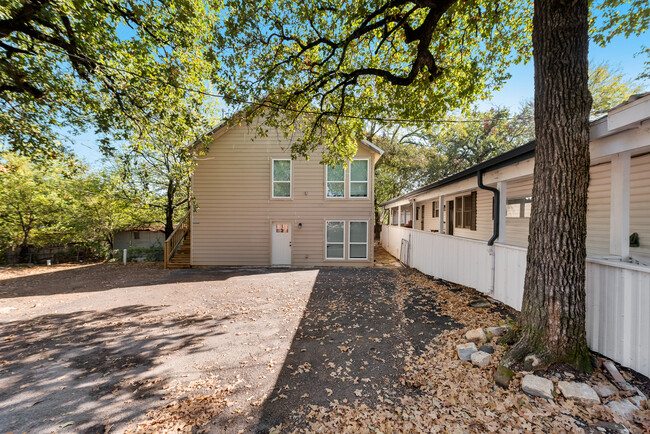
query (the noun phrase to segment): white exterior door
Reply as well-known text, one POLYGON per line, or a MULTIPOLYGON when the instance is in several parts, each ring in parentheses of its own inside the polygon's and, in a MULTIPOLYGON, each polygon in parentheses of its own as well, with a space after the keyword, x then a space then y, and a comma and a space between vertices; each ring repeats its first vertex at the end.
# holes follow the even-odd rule
POLYGON ((272 256, 271 261, 272 265, 291 265, 291 223, 286 223, 274 222, 271 226, 272 256))

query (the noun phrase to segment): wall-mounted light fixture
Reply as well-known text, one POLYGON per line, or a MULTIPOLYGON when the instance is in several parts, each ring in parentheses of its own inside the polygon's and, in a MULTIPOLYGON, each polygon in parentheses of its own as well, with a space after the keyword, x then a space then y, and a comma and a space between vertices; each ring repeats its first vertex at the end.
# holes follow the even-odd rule
POLYGON ((301 224, 303 223, 299 223, 298 226, 299 229, 302 228, 303 225, 301 224))

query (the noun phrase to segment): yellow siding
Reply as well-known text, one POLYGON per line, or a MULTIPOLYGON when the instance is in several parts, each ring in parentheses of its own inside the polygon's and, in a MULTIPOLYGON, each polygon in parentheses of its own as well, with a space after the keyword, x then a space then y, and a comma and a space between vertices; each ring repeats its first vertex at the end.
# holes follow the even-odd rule
MULTIPOLYGON (((359 148, 357 158, 368 158, 370 162, 369 197, 362 199, 325 199, 325 169, 316 155, 308 161, 301 159, 292 162, 292 199, 271 199, 271 171, 272 159, 290 158, 290 141, 279 132, 271 131, 267 137, 255 137, 254 132, 244 125, 232 128, 216 138, 207 154, 199 158, 193 180, 198 209, 193 215, 192 265, 271 265, 271 225, 275 222, 292 223, 292 266, 344 265, 371 265, 373 258, 373 186, 374 176, 373 153, 363 146, 359 148), (368 220, 368 260, 325 261, 325 220, 368 220)), ((348 234, 346 222, 346 239, 348 234)))
MULTIPOLYGON (((587 253, 592 254, 606 254, 609 250, 610 180, 610 163, 592 166, 588 198, 587 225, 588 229, 587 240, 587 253)), ((506 218, 506 244, 528 247, 528 240, 530 218, 506 218)), ((515 198, 532 196, 533 178, 529 177, 507 183, 507 198, 515 198)))
POLYGON ((636 248, 630 248, 631 254, 650 255, 650 153, 642 156, 631 158, 630 188, 630 233, 637 232, 639 235, 640 247, 636 248))
POLYGON ((610 205, 611 183, 611 163, 606 163, 591 167, 590 176, 590 183, 588 193, 587 228, 587 253, 600 255, 609 253, 610 234, 610 205))
MULTIPOLYGON (((530 218, 514 218, 510 217, 506 219, 506 244, 518 246, 527 247, 528 243, 529 228, 530 218)), ((507 182, 506 191, 506 198, 511 199, 532 196, 533 176, 507 182)))
MULTIPOLYGON (((454 227, 454 235, 466 238, 482 240, 488 240, 492 235, 493 231, 492 208, 492 202, 493 194, 487 190, 477 189, 477 220, 476 231, 464 228, 454 227)), ((439 218, 432 217, 432 212, 433 202, 438 202, 439 198, 435 198, 424 201, 416 202, 416 205, 420 207, 425 204, 424 223, 424 232, 439 231, 439 218)), ((459 196, 463 196, 471 193, 471 190, 453 195, 448 195, 444 197, 445 203, 445 209, 447 203, 459 196)), ((421 230, 421 216, 416 222, 415 229, 421 230)), ((444 218, 444 209, 440 214, 444 218)))

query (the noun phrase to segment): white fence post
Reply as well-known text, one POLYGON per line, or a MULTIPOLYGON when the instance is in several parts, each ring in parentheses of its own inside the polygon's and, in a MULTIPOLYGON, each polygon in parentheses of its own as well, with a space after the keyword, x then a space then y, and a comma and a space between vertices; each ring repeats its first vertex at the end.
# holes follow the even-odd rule
POLYGON ((127 261, 127 251, 126 247, 123 251, 123 264, 126 265, 127 261))

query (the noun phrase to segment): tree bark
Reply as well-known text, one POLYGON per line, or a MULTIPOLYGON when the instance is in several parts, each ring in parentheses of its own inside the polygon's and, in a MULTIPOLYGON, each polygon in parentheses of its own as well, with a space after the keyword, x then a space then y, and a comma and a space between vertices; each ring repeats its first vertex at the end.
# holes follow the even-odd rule
POLYGON ((589 181, 589 114, 592 102, 588 87, 588 0, 534 0, 533 41, 535 72, 535 122, 536 144, 533 197, 523 305, 520 316, 521 338, 511 349, 502 362, 507 366, 522 360, 528 354, 539 354, 541 363, 537 368, 541 369, 557 362, 566 362, 579 369, 590 370, 591 366, 585 331, 585 281, 587 192, 589 181))

